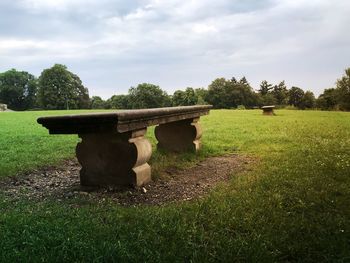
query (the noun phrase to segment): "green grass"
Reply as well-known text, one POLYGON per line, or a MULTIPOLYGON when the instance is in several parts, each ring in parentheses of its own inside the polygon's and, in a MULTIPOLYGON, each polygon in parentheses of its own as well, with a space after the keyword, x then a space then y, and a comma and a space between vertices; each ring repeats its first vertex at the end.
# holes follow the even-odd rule
MULTIPOLYGON (((34 202, 27 200, 15 202, 0 196, 0 262, 37 261, 61 262, 65 261, 168 262, 231 262, 235 261, 250 262, 292 261, 315 262, 350 262, 350 113, 278 110, 275 117, 262 116, 260 111, 212 110, 210 115, 200 119, 204 129, 203 148, 198 157, 188 154, 176 156, 154 152, 151 162, 156 171, 179 160, 183 166, 205 157, 233 152, 255 155, 260 160, 258 165, 245 173, 233 176, 229 184, 219 186, 204 199, 158 207, 121 207, 108 201, 97 204, 83 198, 60 202, 54 200, 43 202, 34 202)), ((38 116, 54 114, 58 112, 0 113, 0 176, 9 176, 44 165, 57 164, 61 159, 73 156, 77 136, 50 136, 35 121, 38 116)), ((151 128, 148 134, 154 146, 155 140, 151 128)))

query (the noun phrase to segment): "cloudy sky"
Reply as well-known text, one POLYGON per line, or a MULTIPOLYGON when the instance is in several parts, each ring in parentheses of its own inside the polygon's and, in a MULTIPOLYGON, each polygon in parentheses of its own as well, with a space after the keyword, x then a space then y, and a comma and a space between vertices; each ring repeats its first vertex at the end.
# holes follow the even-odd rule
POLYGON ((260 82, 265 79, 274 84, 284 79, 288 87, 292 85, 311 90, 317 95, 325 88, 333 86, 335 81, 343 74, 345 68, 350 66, 350 0, 164 0, 139 0, 135 1, 109 0, 0 0, 0 72, 13 68, 28 71, 38 77, 42 70, 58 63, 67 65, 69 70, 79 75, 83 82, 89 89, 91 95, 99 95, 106 99, 114 94, 125 94, 130 87, 145 82, 153 83, 159 85, 171 94, 177 89, 183 89, 187 87, 207 87, 216 77, 237 78, 245 76, 254 88, 258 88, 260 82))

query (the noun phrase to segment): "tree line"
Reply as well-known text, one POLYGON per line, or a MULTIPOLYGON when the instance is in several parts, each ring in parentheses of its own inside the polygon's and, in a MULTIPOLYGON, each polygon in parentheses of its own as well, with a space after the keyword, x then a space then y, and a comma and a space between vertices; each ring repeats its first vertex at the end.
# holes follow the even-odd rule
POLYGON ((196 88, 188 87, 184 90, 176 90, 173 95, 169 95, 157 85, 147 83, 143 83, 129 89, 127 95, 114 95, 105 101, 97 95, 90 98, 88 90, 77 75, 69 71, 65 65, 56 64, 50 68, 43 70, 38 78, 28 72, 12 69, 0 74, 0 103, 7 104, 9 109, 18 110, 43 109, 47 110, 60 109, 127 109, 150 108, 173 106, 181 106, 201 104, 210 104, 217 108, 256 108, 265 105, 276 105, 280 107, 290 106, 301 109, 343 110, 350 111, 350 68, 346 69, 344 75, 336 81, 335 87, 326 89, 317 99, 311 91, 305 91, 298 87, 292 86, 289 90, 284 81, 277 84, 272 84, 265 80, 261 82, 259 89, 255 91, 244 76, 238 80, 234 77, 230 79, 220 78, 215 79, 207 88, 196 88))

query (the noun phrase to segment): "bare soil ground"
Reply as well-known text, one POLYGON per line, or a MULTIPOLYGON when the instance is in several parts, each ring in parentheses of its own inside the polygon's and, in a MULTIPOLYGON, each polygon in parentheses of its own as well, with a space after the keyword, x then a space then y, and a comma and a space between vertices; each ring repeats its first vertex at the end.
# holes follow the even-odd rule
POLYGON ((134 189, 123 189, 110 187, 106 188, 92 189, 81 187, 79 181, 79 174, 80 166, 76 159, 65 161, 63 165, 59 167, 48 167, 15 177, 7 178, 0 181, 0 190, 9 198, 16 200, 25 198, 31 200, 45 200, 49 199, 53 200, 60 201, 82 197, 93 201, 102 202, 108 200, 127 206, 144 204, 153 205, 159 205, 171 202, 190 200, 201 197, 207 193, 220 182, 226 182, 233 176, 248 169, 257 160, 249 156, 243 155, 232 154, 228 155, 208 158, 191 167, 184 169, 178 169, 171 167, 166 168, 160 175, 160 179, 151 182, 143 187, 134 189))

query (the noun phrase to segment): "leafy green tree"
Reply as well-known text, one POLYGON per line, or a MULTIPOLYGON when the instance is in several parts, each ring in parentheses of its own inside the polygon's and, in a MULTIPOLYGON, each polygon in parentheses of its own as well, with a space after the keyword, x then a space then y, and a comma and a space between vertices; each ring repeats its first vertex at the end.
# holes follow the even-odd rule
POLYGON ((136 87, 131 87, 129 90, 129 101, 132 109, 133 108, 155 108, 162 107, 171 106, 171 100, 170 98, 165 91, 162 90, 159 86, 147 83, 142 83, 144 84, 140 84, 136 87))
POLYGON ((71 73, 71 76, 73 80, 72 84, 73 94, 76 96, 77 106, 78 109, 86 109, 90 108, 90 101, 89 92, 87 88, 83 86, 81 79, 75 74, 71 73))
POLYGON ((260 94, 264 96, 265 95, 269 93, 271 89, 272 90, 273 89, 273 85, 269 83, 265 80, 263 80, 260 85, 260 89, 258 90, 260 94))
POLYGON ((27 72, 23 71, 19 71, 12 69, 0 74, 0 102, 8 105, 8 108, 15 110, 24 110, 36 107, 35 106, 37 87, 37 79, 31 74, 27 72))
MULTIPOLYGON (((239 83, 246 86, 250 87, 250 85, 245 76, 244 76, 239 80, 238 84, 239 83)), ((235 82, 234 80, 236 79, 234 77, 230 80, 234 83, 237 83, 237 81, 235 82)))
POLYGON ((289 105, 293 105, 294 106, 300 108, 302 107, 302 103, 304 95, 304 91, 302 89, 293 86, 289 91, 289 105))
POLYGON ((336 84, 336 88, 325 89, 323 93, 319 96, 316 102, 317 107, 323 110, 336 110, 334 109, 350 111, 350 68, 345 69, 345 75, 342 76, 342 78, 337 80, 336 84))
POLYGON ((66 66, 60 64, 56 64, 52 67, 44 70, 41 74, 39 78, 39 84, 38 99, 41 106, 45 109, 70 109, 89 108, 90 101, 89 98, 88 89, 84 87, 79 77, 71 72, 67 70, 66 66))
POLYGON ((238 83, 237 79, 234 77, 232 77, 231 80, 232 83, 238 83))
POLYGON ((338 79, 336 83, 336 92, 337 102, 339 106, 339 109, 342 110, 350 111, 350 68, 347 68, 345 71, 345 75, 343 75, 341 79, 338 79))
POLYGON ((190 87, 187 87, 185 91, 185 104, 183 105, 196 105, 198 101, 198 98, 196 93, 194 89, 190 87))
POLYGON ((273 86, 270 82, 269 84, 266 80, 263 80, 260 85, 260 89, 258 91, 260 96, 258 97, 260 98, 259 102, 263 105, 272 105, 276 104, 277 101, 272 92, 275 88, 277 86, 273 86))
POLYGON ((288 90, 285 84, 285 81, 281 81, 278 85, 273 86, 273 88, 271 91, 271 92, 275 99, 275 103, 279 105, 287 105, 288 101, 288 90))
POLYGON ((183 105, 185 98, 185 92, 181 90, 176 90, 173 95, 172 98, 172 105, 174 106, 178 106, 183 105))
POLYGON ((303 109, 309 108, 308 109, 314 108, 316 104, 316 100, 314 94, 310 91, 306 91, 304 94, 300 107, 303 109))
POLYGON ((207 98, 206 100, 216 108, 235 108, 239 105, 243 105, 248 108, 258 105, 258 98, 249 84, 245 78, 243 78, 238 82, 234 77, 230 80, 226 80, 225 78, 220 78, 215 80, 209 85, 207 98))
POLYGON ((224 78, 217 78, 208 86, 208 90, 207 101, 211 104, 212 104, 214 108, 229 108, 234 107, 231 91, 230 83, 235 83, 233 82, 224 78))
POLYGON ((273 94, 271 92, 269 93, 268 93, 262 96, 261 97, 263 105, 267 106, 268 105, 273 105, 277 104, 277 101, 273 94))
POLYGON ((104 109, 108 108, 106 101, 104 101, 101 97, 97 96, 92 96, 91 101, 91 108, 94 109, 104 109))
POLYGON ((335 109, 337 104, 338 96, 336 89, 332 88, 328 89, 325 89, 323 93, 320 95, 316 101, 316 105, 318 109, 319 108, 323 110, 333 110, 335 109))
POLYGON ((197 104, 202 105, 208 104, 207 99, 208 94, 208 90, 203 88, 196 88, 195 91, 197 98, 198 98, 197 103, 197 104))
POLYGON ((109 99, 107 101, 111 108, 118 109, 129 109, 130 107, 129 100, 129 96, 127 95, 114 95, 109 99))
POLYGON ((196 93, 194 89, 190 87, 189 87, 184 91, 178 90, 174 92, 174 94, 172 98, 173 105, 176 106, 186 106, 193 105, 197 104, 198 100, 197 94, 196 93))
POLYGON ((255 93, 250 85, 244 76, 238 83, 232 83, 232 95, 234 103, 234 107, 236 107, 239 105, 244 105, 246 109, 247 108, 251 108, 257 105, 258 105, 258 101, 256 93, 255 93))

